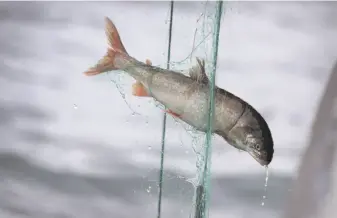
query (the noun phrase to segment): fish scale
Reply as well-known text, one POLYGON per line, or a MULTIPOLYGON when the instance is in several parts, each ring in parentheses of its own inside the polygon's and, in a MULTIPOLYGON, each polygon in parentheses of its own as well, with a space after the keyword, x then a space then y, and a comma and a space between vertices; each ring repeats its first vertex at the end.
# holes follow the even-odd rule
MULTIPOLYGON (((181 73, 149 65, 139 61, 128 54, 123 45, 116 27, 110 19, 106 17, 106 32, 110 47, 107 53, 96 65, 84 73, 89 76, 96 75, 104 72, 116 70, 122 70, 136 80, 142 87, 138 86, 147 97, 152 97, 169 109, 171 114, 178 117, 183 121, 192 126, 196 129, 203 132, 207 131, 209 88, 210 82, 205 72, 205 61, 196 57, 197 63, 189 69, 189 77, 181 73)), ((269 165, 273 158, 274 150, 274 145, 271 133, 267 123, 259 112, 248 103, 237 96, 219 87, 215 87, 215 97, 213 123, 212 129, 214 133, 220 136, 229 144, 238 149, 246 151, 260 164, 264 166, 269 165)))

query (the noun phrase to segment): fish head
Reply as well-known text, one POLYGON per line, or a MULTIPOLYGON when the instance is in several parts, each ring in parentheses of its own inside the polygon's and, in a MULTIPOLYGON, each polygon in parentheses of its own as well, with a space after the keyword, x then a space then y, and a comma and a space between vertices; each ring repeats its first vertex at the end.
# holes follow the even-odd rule
POLYGON ((269 129, 266 130, 256 129, 255 130, 249 127, 241 126, 242 127, 233 128, 228 134, 224 134, 225 131, 219 131, 218 134, 224 138, 229 144, 238 149, 245 151, 257 161, 260 165, 264 166, 268 166, 271 162, 273 158, 274 151, 273 146, 273 141, 269 129))
POLYGON ((260 134, 256 135, 256 134, 247 133, 245 138, 243 142, 245 150, 248 153, 260 164, 263 166, 268 166, 271 162, 273 158, 274 149, 273 148, 273 142, 271 138, 269 138, 261 137, 260 134))

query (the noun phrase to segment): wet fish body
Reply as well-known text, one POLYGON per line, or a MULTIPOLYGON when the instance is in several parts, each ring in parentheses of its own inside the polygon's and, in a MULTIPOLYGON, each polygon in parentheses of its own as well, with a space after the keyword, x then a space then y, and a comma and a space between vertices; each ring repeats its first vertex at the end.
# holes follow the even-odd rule
MULTIPOLYGON (((148 97, 152 97, 167 107, 174 114, 178 115, 180 119, 202 132, 206 132, 208 120, 210 82, 205 73, 205 65, 204 61, 197 58, 197 62, 193 67, 188 70, 189 77, 178 72, 157 67, 141 62, 134 58, 128 55, 120 38, 117 29, 110 19, 106 17, 106 33, 110 47, 106 55, 99 61, 97 65, 85 72, 86 75, 94 75, 113 70, 123 70, 135 79, 144 89, 148 97)), ((213 132, 224 138, 229 144, 241 150, 247 151, 256 160, 262 165, 268 165, 272 160, 274 151, 273 146, 273 139, 269 128, 263 117, 249 104, 240 98, 229 92, 216 86, 215 91, 213 124, 212 128, 213 132)))

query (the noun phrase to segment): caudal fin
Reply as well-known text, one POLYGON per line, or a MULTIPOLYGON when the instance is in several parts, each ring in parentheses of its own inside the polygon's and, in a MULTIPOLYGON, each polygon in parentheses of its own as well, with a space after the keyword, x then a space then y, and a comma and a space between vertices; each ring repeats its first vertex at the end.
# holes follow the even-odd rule
POLYGON ((119 67, 115 66, 114 61, 116 57, 116 55, 127 55, 127 53, 121 40, 118 32, 116 27, 111 20, 107 17, 105 17, 105 31, 109 46, 106 54, 100 59, 96 65, 90 68, 85 72, 84 73, 85 75, 90 76, 96 75, 101 73, 113 70, 117 70, 118 68, 119 67))

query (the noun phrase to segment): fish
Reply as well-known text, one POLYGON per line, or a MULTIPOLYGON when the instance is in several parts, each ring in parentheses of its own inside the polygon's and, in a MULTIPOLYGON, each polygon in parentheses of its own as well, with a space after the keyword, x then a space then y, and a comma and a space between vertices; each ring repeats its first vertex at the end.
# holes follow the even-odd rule
MULTIPOLYGON (((134 78, 135 82, 132 86, 132 95, 138 97, 148 97, 153 98, 158 102, 165 106, 166 113, 178 118, 201 132, 207 132, 208 128, 208 119, 210 88, 211 83, 205 72, 205 60, 197 57, 195 64, 187 70, 186 76, 185 73, 153 66, 151 61, 148 58, 144 63, 129 55, 124 46, 119 33, 115 25, 110 18, 105 17, 105 29, 108 45, 105 55, 93 66, 88 69, 83 73, 87 76, 92 76, 111 71, 122 71, 134 78)), ((214 112, 212 126, 212 133, 221 137, 230 145, 249 154, 262 166, 267 166, 272 162, 274 151, 274 144, 271 132, 267 123, 260 113, 247 102, 230 92, 215 85, 214 94, 214 112)))

